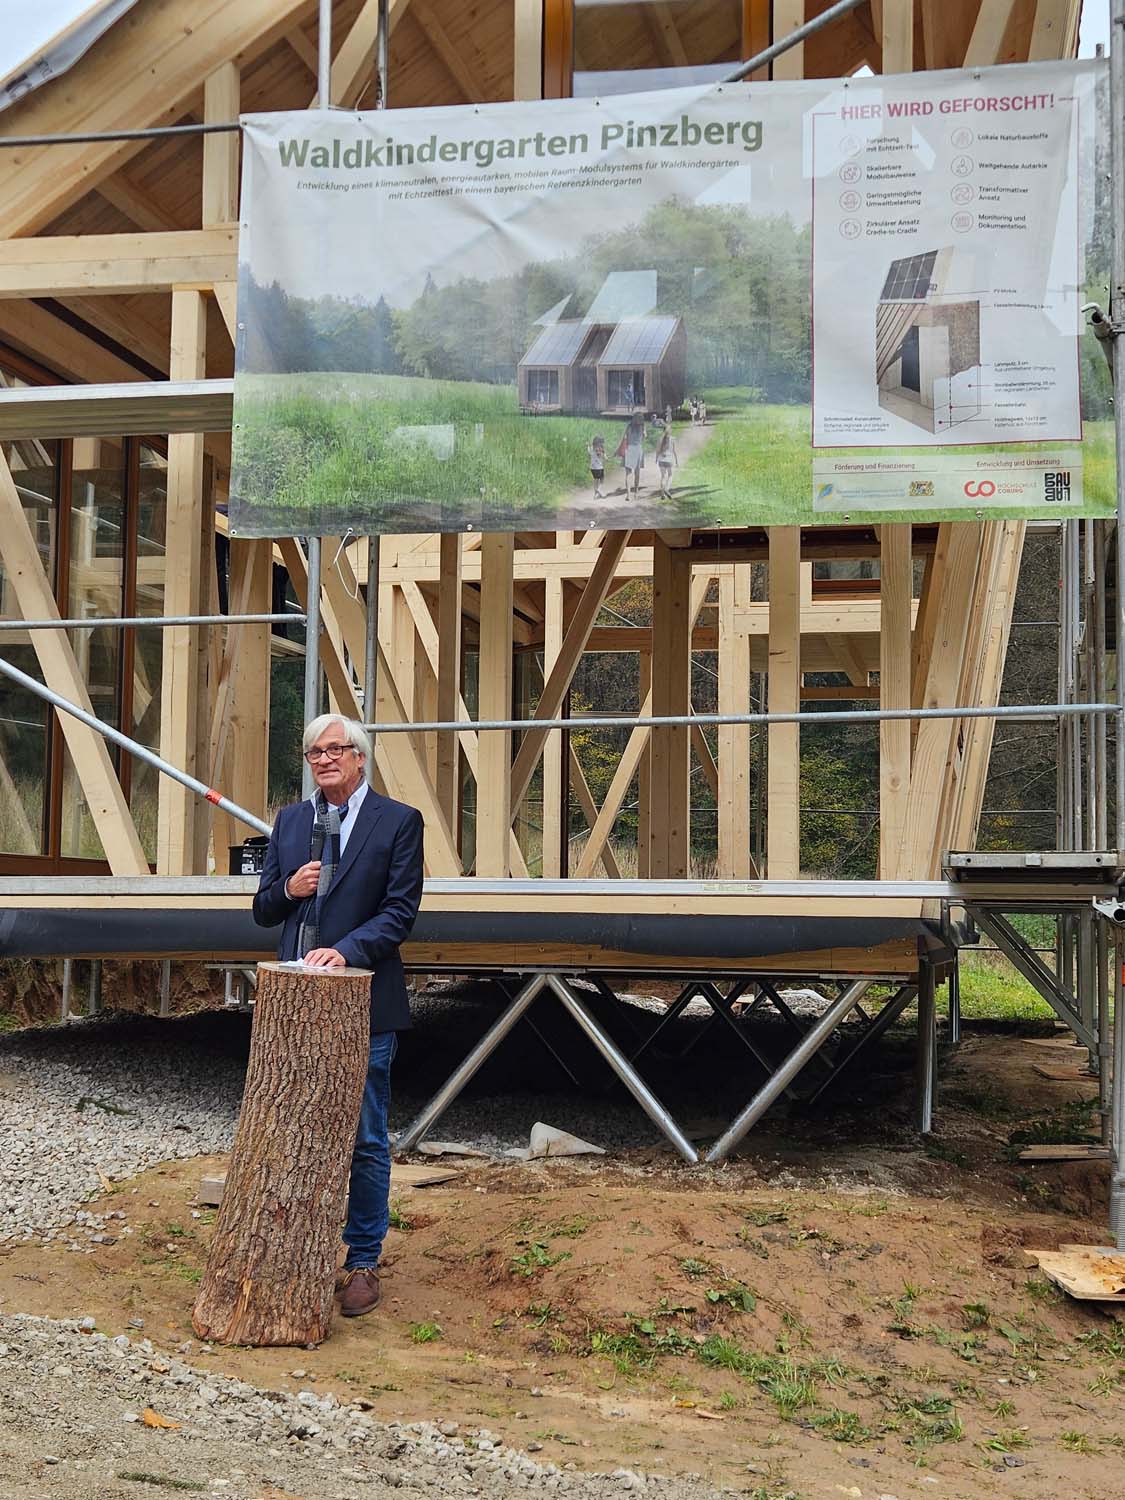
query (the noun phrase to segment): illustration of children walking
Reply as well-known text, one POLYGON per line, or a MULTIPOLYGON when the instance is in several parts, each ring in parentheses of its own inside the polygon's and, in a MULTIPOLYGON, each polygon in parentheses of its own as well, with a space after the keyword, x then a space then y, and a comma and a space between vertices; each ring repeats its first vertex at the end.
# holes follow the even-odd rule
POLYGON ((659 474, 660 492, 662 498, 671 498, 671 478, 673 467, 678 467, 678 458, 670 426, 664 429, 656 450, 656 460, 659 474))
POLYGON ((603 435, 595 435, 588 446, 589 464, 594 487, 593 498, 603 498, 602 485, 604 481, 605 469, 605 441, 603 435))
POLYGON ((632 481, 632 493, 635 499, 639 494, 640 475, 644 460, 645 419, 644 413, 640 412, 633 415, 624 431, 615 455, 622 459, 625 471, 625 492, 627 496, 630 491, 630 477, 632 481))

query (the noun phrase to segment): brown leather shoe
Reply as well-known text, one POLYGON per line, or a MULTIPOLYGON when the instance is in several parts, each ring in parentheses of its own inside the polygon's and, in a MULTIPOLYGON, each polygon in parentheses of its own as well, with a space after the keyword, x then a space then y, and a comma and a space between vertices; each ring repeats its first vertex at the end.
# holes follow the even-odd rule
POLYGON ((378 1274, 374 1268, 362 1267, 350 1270, 345 1275, 340 1300, 340 1309, 343 1316, 354 1317, 363 1315, 371 1311, 378 1305, 380 1298, 380 1284, 378 1274))

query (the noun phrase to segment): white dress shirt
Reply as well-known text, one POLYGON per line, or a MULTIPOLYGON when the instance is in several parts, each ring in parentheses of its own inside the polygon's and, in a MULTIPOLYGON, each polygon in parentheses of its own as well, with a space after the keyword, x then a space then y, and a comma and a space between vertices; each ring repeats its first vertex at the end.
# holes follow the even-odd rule
MULTIPOLYGON (((342 818, 340 832, 340 858, 342 859, 351 831, 355 824, 359 810, 368 791, 368 784, 365 777, 344 804, 339 804, 342 818)), ((314 822, 316 813, 316 801, 318 793, 314 793, 309 799, 313 807, 314 822)), ((289 895, 287 879, 285 887, 286 894, 289 895)))

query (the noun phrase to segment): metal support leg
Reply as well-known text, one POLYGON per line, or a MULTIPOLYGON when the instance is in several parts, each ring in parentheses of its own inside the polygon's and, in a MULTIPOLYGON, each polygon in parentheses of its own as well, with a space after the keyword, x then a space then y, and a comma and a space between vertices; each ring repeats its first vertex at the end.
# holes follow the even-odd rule
POLYGON ((561 976, 550 975, 547 984, 644 1110, 686 1161, 692 1164, 699 1162, 698 1154, 672 1117, 631 1066, 612 1040, 603 1032, 583 1001, 577 996, 561 976))
POLYGON ((1099 1106, 1101 1122, 1101 1140, 1103 1145, 1109 1145, 1111 1134, 1112 1088, 1110 1067, 1113 1048, 1109 966, 1110 950, 1108 924, 1105 918, 1097 917, 1096 927, 1097 990, 1098 1008, 1098 1047, 1097 1062, 1099 1085, 1099 1106))
POLYGON ((812 1027, 710 1150, 705 1159, 709 1163, 724 1160, 794 1079, 856 1005, 873 981, 867 977, 854 980, 812 1027))
MULTIPOLYGON (((1096 1025, 1096 990, 1094 913, 1091 906, 1079 913, 1077 940, 1077 980, 1076 995, 1079 1013, 1085 1025, 1093 1032, 1096 1025)), ((1090 1066, 1094 1066, 1096 1049, 1090 1048, 1090 1066)))
POLYGON ((171 1012, 171 986, 172 962, 169 958, 161 961, 159 1013, 160 1017, 168 1017, 171 1012))
POLYGON ((1112 1168, 1110 1199, 1110 1227, 1118 1248, 1125 1251, 1125 987, 1123 983, 1122 966, 1125 950, 1119 931, 1115 931, 1114 956, 1114 1012, 1111 1164, 1112 1168))
MULTIPOLYGON (((1064 973, 1054 974, 1002 914, 994 910, 970 904, 966 908, 975 923, 996 945, 1018 971, 1038 992, 1087 1047, 1096 1050, 1096 1035, 1078 1013, 1078 1002, 1066 983, 1064 973)), ((1064 954, 1069 951, 1064 943, 1064 954)))
POLYGON ((510 1032, 547 983, 547 976, 540 974, 532 977, 440 1089, 398 1139, 397 1149, 400 1153, 412 1150, 436 1122, 488 1058, 510 1032))
POLYGON ((71 1012, 71 1001, 73 978, 73 959, 63 959, 63 966, 60 1014, 60 1022, 66 1023, 73 1019, 71 1012))
POLYGON ((87 1016, 92 1017, 100 1014, 102 1007, 102 988, 103 970, 102 959, 91 960, 87 1009, 87 1016))
POLYGON ((887 1002, 869 1026, 847 1051, 836 1062, 829 1077, 823 1080, 815 1091, 806 1101, 807 1106, 815 1103, 821 1096, 852 1063, 859 1053, 879 1039, 901 1015, 917 994, 917 985, 910 984, 901 987, 887 1002))
POLYGON ((948 1005, 949 1039, 951 1045, 958 1045, 961 1040, 961 1006, 960 985, 959 952, 955 954, 948 980, 948 1005))
POLYGON ((927 1134, 932 1131, 936 1059, 936 1014, 934 973, 931 965, 925 964, 921 968, 918 999, 916 1123, 920 1133, 927 1134))

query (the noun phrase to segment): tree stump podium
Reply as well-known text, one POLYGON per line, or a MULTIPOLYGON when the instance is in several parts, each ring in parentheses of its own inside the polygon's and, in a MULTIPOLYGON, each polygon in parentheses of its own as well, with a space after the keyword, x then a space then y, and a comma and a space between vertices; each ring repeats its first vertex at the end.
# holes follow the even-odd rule
POLYGON ((261 962, 243 1102, 213 1242, 191 1322, 199 1337, 213 1341, 254 1346, 319 1344, 329 1330, 348 1178, 368 1065, 371 971, 353 968, 297 969, 261 962))

